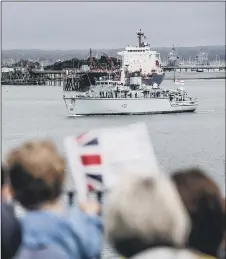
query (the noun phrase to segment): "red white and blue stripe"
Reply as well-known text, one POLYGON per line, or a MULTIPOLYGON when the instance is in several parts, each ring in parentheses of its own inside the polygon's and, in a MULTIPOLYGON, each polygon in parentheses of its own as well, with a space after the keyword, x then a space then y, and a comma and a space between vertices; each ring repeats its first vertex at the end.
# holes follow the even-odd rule
POLYGON ((80 148, 80 161, 84 171, 87 177, 87 186, 90 192, 91 191, 102 191, 103 187, 102 168, 102 159, 100 149, 99 141, 98 137, 94 134, 88 132, 78 136, 75 140, 76 142, 80 148))

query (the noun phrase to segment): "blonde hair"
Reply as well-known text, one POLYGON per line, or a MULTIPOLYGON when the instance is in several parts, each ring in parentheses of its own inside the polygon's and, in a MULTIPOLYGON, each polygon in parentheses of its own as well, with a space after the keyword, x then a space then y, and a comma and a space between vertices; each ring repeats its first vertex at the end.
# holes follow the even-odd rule
POLYGON ((10 181, 12 188, 13 192, 18 200, 23 206, 28 207, 32 205, 31 202, 35 205, 45 201, 45 199, 40 192, 46 193, 46 199, 51 200, 56 199, 59 195, 64 181, 65 175, 65 161, 57 151, 56 147, 51 141, 45 140, 41 140, 39 141, 30 141, 23 144, 19 147, 13 150, 8 154, 7 159, 7 164, 9 169, 9 173, 10 181), (30 197, 25 198, 29 193, 30 197), (33 186, 24 186, 27 184, 33 186))
POLYGON ((109 242, 115 247, 118 252, 124 256, 129 257, 143 250, 153 246, 169 245, 177 247, 185 244, 190 229, 189 218, 177 192, 172 182, 167 177, 161 176, 153 178, 149 176, 126 175, 120 182, 115 189, 110 192, 107 198, 106 205, 106 235, 109 242))

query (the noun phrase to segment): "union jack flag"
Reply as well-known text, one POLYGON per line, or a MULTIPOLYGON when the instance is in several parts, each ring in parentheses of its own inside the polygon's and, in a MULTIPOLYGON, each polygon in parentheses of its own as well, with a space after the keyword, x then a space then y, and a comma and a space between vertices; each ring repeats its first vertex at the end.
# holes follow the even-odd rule
POLYGON ((80 148, 80 162, 85 173, 87 178, 87 187, 89 191, 102 191, 103 189, 103 181, 101 171, 102 173, 102 159, 100 151, 99 141, 98 137, 93 134, 89 132, 87 132, 75 138, 76 143, 77 143, 80 148))

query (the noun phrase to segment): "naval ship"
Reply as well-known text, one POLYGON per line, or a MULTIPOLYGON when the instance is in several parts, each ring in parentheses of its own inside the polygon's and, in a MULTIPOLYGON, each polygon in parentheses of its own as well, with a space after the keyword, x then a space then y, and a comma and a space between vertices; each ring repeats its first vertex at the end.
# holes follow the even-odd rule
MULTIPOLYGON (((161 62, 160 53, 156 51, 151 50, 150 45, 146 40, 147 38, 141 30, 137 32, 138 44, 137 46, 126 46, 124 50, 117 53, 117 55, 121 57, 121 66, 124 72, 126 70, 127 77, 135 72, 139 71, 141 76, 142 83, 148 85, 160 85, 164 78, 165 73, 161 67, 161 62)), ((116 70, 112 73, 113 68, 109 71, 98 70, 93 70, 92 56, 92 52, 90 50, 90 69, 86 73, 82 73, 76 80, 73 80, 73 76, 67 77, 65 81, 64 86, 65 91, 77 90, 78 91, 85 91, 89 90, 90 86, 95 84, 95 83, 100 77, 108 75, 109 73, 116 78, 114 79, 120 78, 121 69, 116 70)), ((111 61, 110 56, 108 58, 110 63, 111 61)))
POLYGON ((170 52, 167 57, 167 66, 170 67, 179 67, 180 63, 179 60, 179 56, 175 47, 173 46, 172 50, 170 52))
POLYGON ((187 93, 184 89, 180 87, 176 90, 160 88, 157 84, 149 85, 144 83, 142 74, 140 70, 129 73, 128 72, 127 68, 122 68, 120 80, 115 80, 109 77, 107 78, 101 78, 97 80, 95 85, 91 85, 89 91, 82 93, 74 93, 69 96, 63 95, 64 100, 68 111, 68 116, 87 115, 115 115, 148 114, 168 113, 187 112, 191 112, 195 111, 198 105, 197 99, 187 95, 187 93))
POLYGON ((200 48, 199 52, 196 56, 196 64, 194 65, 199 66, 208 66, 209 64, 208 53, 207 53, 203 51, 202 52, 202 48, 200 48))
POLYGON ((192 69, 195 70, 197 72, 204 72, 204 69, 201 67, 208 66, 209 64, 208 53, 203 52, 201 47, 200 50, 198 54, 196 55, 195 60, 195 66, 196 66, 200 67, 196 69, 192 69))

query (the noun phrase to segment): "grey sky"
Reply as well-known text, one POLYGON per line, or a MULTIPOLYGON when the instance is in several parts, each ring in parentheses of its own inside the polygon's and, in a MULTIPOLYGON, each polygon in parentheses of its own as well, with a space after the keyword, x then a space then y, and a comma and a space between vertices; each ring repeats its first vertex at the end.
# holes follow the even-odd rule
POLYGON ((158 3, 154 2, 146 3, 105 3, 47 2, 29 2, 2 3, 2 4, 2 37, 3 49, 16 49, 20 48, 39 49, 86 49, 90 47, 95 48, 120 48, 130 44, 136 44, 136 31, 141 28, 147 36, 150 44, 153 46, 172 46, 173 42, 176 46, 225 45, 225 3, 178 3, 174 2, 164 3, 158 3))

